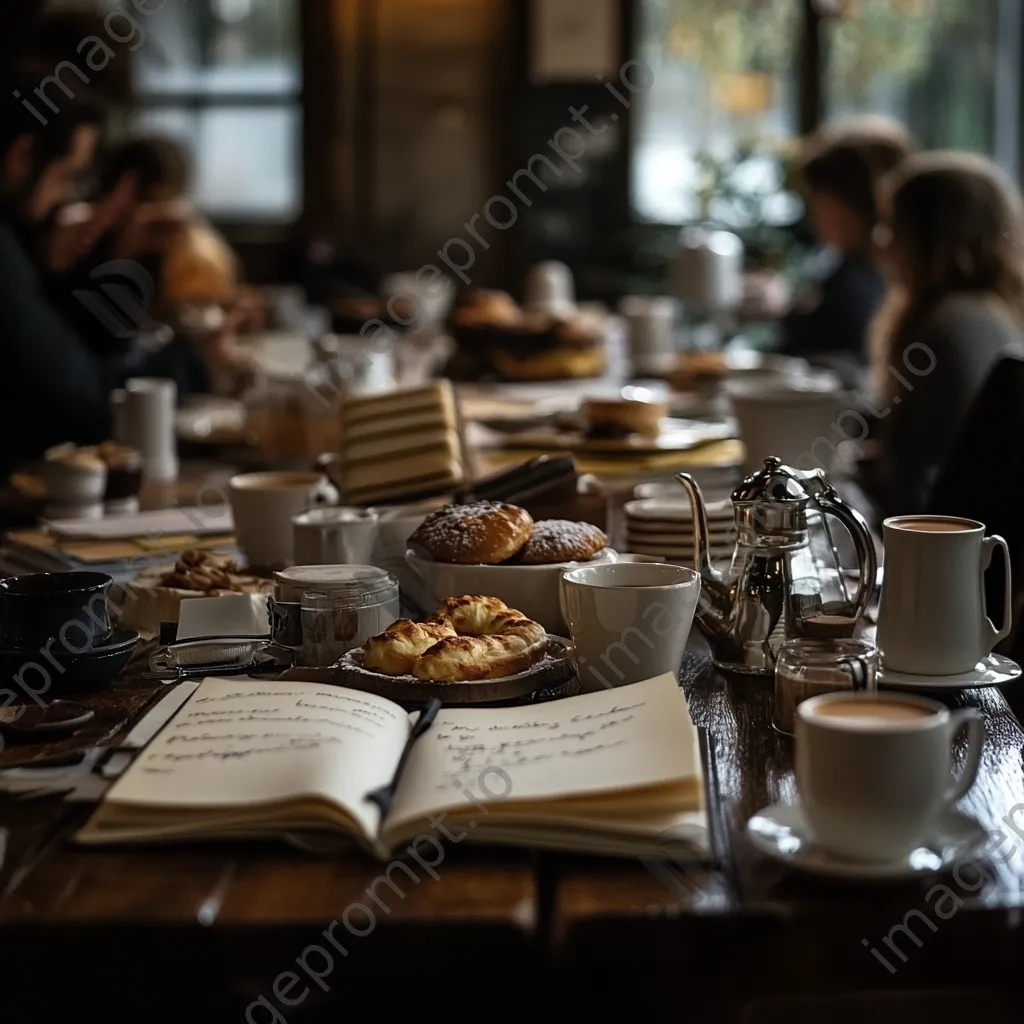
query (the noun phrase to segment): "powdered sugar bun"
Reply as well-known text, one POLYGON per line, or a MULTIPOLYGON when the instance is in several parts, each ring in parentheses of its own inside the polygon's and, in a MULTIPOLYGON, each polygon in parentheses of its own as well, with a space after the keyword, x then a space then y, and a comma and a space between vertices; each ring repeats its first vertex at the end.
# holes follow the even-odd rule
POLYGON ((570 561, 584 561, 592 558, 607 546, 607 535, 593 524, 562 520, 546 520, 536 523, 531 537, 517 560, 526 565, 547 565, 570 561))
POLYGON ((482 501, 464 505, 449 506, 428 516, 410 538, 410 545, 424 549, 434 561, 464 565, 495 565, 510 559, 528 542, 533 530, 533 520, 524 509, 506 503, 482 501))

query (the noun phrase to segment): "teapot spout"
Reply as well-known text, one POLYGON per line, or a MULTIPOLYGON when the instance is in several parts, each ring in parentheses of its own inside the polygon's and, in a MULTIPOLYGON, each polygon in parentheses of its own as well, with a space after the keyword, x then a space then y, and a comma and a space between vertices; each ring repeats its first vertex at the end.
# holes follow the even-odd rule
POLYGON ((706 506, 700 489, 693 477, 686 473, 678 473, 677 478, 688 494, 693 517, 693 550, 694 564, 701 577, 702 583, 697 615, 704 626, 713 632, 727 630, 725 610, 730 602, 729 586, 723 576, 712 567, 711 562, 706 506))

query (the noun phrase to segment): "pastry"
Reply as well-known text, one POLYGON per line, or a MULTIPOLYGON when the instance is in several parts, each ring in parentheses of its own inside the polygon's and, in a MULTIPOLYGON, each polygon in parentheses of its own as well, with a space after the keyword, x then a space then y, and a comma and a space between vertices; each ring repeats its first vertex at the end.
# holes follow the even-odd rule
POLYGON ((442 380, 426 386, 346 400, 342 410, 342 440, 337 474, 331 475, 347 503, 363 505, 386 503, 413 497, 449 493, 465 481, 465 459, 459 430, 455 397, 450 381, 442 380))
POLYGON ((565 562, 590 560, 607 546, 607 537, 603 531, 591 524, 564 520, 544 520, 535 524, 532 536, 515 560, 525 565, 547 565, 565 562))
POLYGON ((162 623, 179 621, 182 600, 231 594, 246 594, 263 607, 273 591, 273 581, 241 574, 229 556, 209 551, 190 550, 182 553, 172 568, 143 571, 133 582, 114 588, 118 599, 120 625, 148 635, 159 635, 162 623))
POLYGON ((499 678, 525 671, 544 656, 544 644, 528 646, 517 636, 495 636, 465 637, 461 636, 441 640, 429 649, 416 661, 413 672, 417 679, 436 682, 459 682, 499 678))
POLYGON ((592 398, 585 401, 583 411, 584 418, 587 424, 587 435, 591 438, 624 438, 634 434, 652 438, 659 437, 662 419, 668 415, 668 403, 627 398, 592 398))
POLYGON ((365 644, 362 667, 389 675, 413 675, 422 680, 457 682, 501 677, 523 671, 545 657, 547 635, 543 627, 496 598, 467 595, 448 599, 424 624, 402 619, 365 644))
POLYGON ((418 623, 406 619, 396 621, 383 633, 368 640, 364 649, 364 667, 390 675, 402 675, 411 673, 418 658, 427 650, 444 638, 456 636, 456 631, 451 625, 442 622, 418 623))
POLYGON ((423 549, 434 561, 470 565, 477 564, 496 565, 513 557, 529 541, 533 528, 533 520, 525 510, 516 506, 498 502, 478 502, 465 505, 448 506, 428 516, 410 538, 411 545, 423 549))
POLYGON ((490 635, 509 635, 521 637, 528 644, 540 642, 546 635, 544 628, 515 609, 510 609, 499 598, 467 595, 447 599, 444 604, 427 622, 450 623, 459 635, 475 637, 490 635))

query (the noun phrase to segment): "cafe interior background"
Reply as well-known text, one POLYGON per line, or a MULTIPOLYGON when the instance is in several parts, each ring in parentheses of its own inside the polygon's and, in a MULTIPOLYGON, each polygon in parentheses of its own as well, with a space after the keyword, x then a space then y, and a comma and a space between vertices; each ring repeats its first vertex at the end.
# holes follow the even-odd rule
POLYGON ((60 1020, 93 1007, 115 1019, 301 1021, 359 1012, 636 1015, 746 1021, 1017 1019, 1024 846, 1024 708, 1019 688, 1024 289, 1020 218, 1023 4, 1010 0, 65 0, 5 12, 6 113, 28 127, 3 134, 0 313, 3 378, 0 586, 0 1001, 18 1022, 60 1020), (205 754, 216 766, 158 797, 142 783, 189 723, 199 682, 252 688, 283 716, 308 686, 438 716, 390 767, 372 855, 322 839, 364 820, 329 786, 314 815, 302 772, 338 764, 298 753, 290 772, 231 776, 238 735, 205 754), (555 729, 605 715, 622 730, 623 759, 596 760, 586 782, 555 764, 484 850, 427 836, 435 863, 388 847, 415 781, 435 769, 415 746, 462 729, 555 729), (36 158, 18 179, 22 135, 40 152, 82 104, 96 107, 97 146, 58 146, 66 189, 29 227, 25 203, 55 164, 36 158), (682 683, 687 711, 653 714, 667 672, 682 683), (639 732, 620 721, 629 687, 644 687, 639 732), (850 727, 828 723, 830 701, 869 707, 850 727))

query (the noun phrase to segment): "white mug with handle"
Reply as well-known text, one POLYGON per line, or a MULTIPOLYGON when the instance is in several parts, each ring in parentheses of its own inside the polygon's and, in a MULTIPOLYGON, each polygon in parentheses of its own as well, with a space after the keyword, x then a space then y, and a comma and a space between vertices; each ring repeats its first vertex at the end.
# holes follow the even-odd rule
POLYGON ((294 538, 293 517, 314 507, 337 504, 340 495, 324 475, 316 472, 265 472, 242 474, 231 478, 229 489, 237 544, 250 566, 265 568, 280 568, 294 565, 294 538))
POLYGON ((842 692, 810 698, 796 708, 796 780, 803 812, 818 843, 835 854, 860 861, 889 863, 898 861, 922 843, 931 840, 940 821, 972 787, 979 769, 984 743, 984 724, 976 709, 951 711, 940 703, 904 693, 842 692), (952 774, 954 743, 962 731, 966 731, 967 751, 964 766, 956 778, 952 774))
POLYGON ((1009 634, 1012 623, 1012 590, 1009 551, 1005 540, 999 536, 985 537, 985 524, 964 518, 932 516, 903 516, 884 521, 884 573, 876 637, 883 656, 883 671, 932 676, 955 675, 970 672, 1009 634), (1005 580, 1001 627, 994 624, 985 603, 984 577, 996 550, 1002 550, 1005 563, 1005 580))

